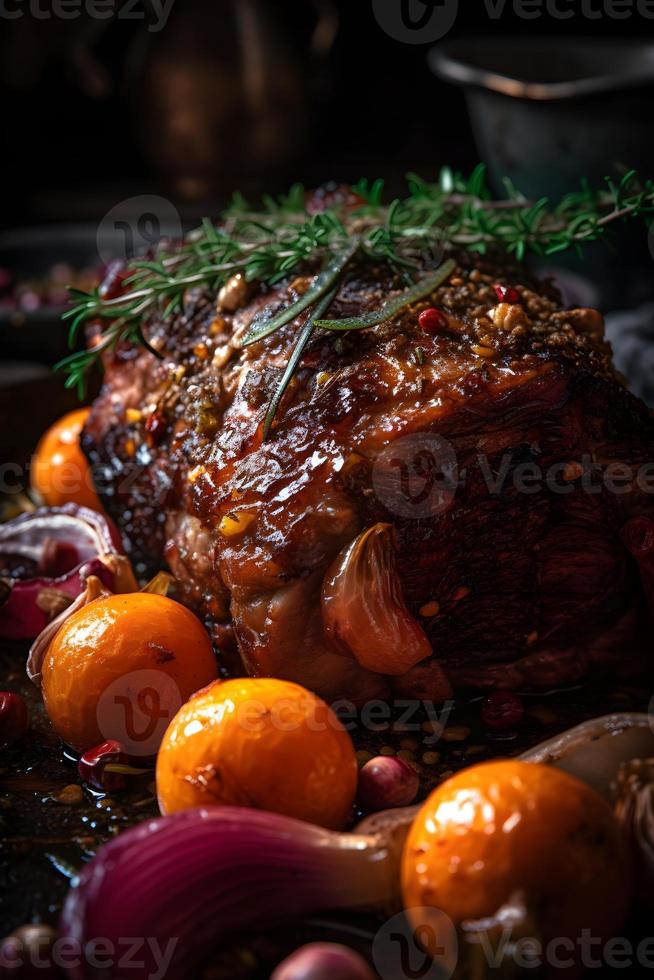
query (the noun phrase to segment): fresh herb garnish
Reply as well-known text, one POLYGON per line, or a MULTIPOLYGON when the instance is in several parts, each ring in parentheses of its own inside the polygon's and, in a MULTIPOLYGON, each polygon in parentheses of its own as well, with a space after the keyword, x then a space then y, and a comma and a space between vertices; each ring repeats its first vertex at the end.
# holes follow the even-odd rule
POLYGON ((269 434, 278 408, 300 360, 303 352, 315 329, 316 323, 316 318, 324 315, 333 301, 338 291, 338 287, 334 287, 324 296, 318 302, 313 312, 301 330, 299 336, 291 354, 279 384, 269 404, 264 422, 263 433, 264 442, 269 434))
MULTIPOLYGON (((307 211, 304 188, 296 184, 285 198, 264 198, 262 210, 254 211, 241 195, 236 195, 217 227, 208 219, 182 243, 172 249, 162 248, 153 260, 132 259, 123 295, 113 298, 102 297, 98 288, 87 293, 71 289, 72 307, 64 316, 71 321, 69 340, 73 347, 81 326, 90 321, 99 321, 99 339, 92 348, 69 355, 57 366, 68 371, 66 387, 76 387, 83 396, 89 372, 105 352, 113 350, 125 340, 149 346, 141 328, 149 319, 169 317, 181 311, 186 290, 197 285, 216 292, 237 272, 248 281, 273 286, 298 270, 321 263, 324 268, 301 298, 282 312, 252 324, 243 344, 255 343, 318 303, 337 289, 353 261, 388 265, 406 285, 406 291, 388 301, 378 312, 339 321, 322 321, 315 308, 291 356, 293 369, 313 329, 356 330, 382 322, 436 288, 420 277, 425 261, 439 260, 447 249, 466 249, 480 254, 497 247, 521 260, 529 251, 544 257, 600 239, 615 220, 654 214, 654 181, 640 181, 633 170, 617 181, 607 179, 603 188, 595 191, 586 184, 554 205, 546 198, 530 202, 507 181, 505 200, 493 200, 486 182, 485 166, 479 165, 468 179, 444 167, 436 183, 429 183, 412 174, 408 178, 408 196, 383 205, 383 181, 361 181, 352 188, 362 203, 346 210, 336 207, 314 215, 307 211)), ((266 435, 292 373, 287 370, 266 416, 266 435)), ((447 261, 438 269, 434 283, 449 267, 447 261)))
POLYGON ((358 243, 356 241, 334 256, 308 289, 297 301, 272 317, 254 320, 242 342, 243 347, 251 345, 276 331, 288 323, 322 298, 325 293, 333 287, 358 249, 358 243))
POLYGON ((359 316, 336 320, 316 319, 315 326, 332 331, 348 331, 369 328, 391 319, 412 303, 417 302, 430 294, 447 280, 456 267, 456 262, 452 259, 448 259, 434 272, 418 280, 412 287, 388 300, 377 310, 366 313, 359 316))

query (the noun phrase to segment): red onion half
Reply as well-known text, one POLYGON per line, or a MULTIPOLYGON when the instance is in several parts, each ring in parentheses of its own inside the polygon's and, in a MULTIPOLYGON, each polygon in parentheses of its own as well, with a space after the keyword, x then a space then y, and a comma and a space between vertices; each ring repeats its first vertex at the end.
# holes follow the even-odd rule
MULTIPOLYGON (((398 898, 399 852, 380 837, 337 833, 277 814, 236 807, 212 807, 181 812, 137 825, 104 846, 84 869, 65 904, 59 929, 79 950, 92 949, 96 938, 120 951, 126 937, 137 936, 146 939, 139 950, 139 966, 129 971, 134 980, 143 980, 154 973, 156 953, 171 956, 162 976, 174 980, 198 977, 198 968, 225 938, 237 930, 330 909, 386 907, 398 898)), ((72 980, 89 980, 100 976, 84 958, 81 965, 69 971, 72 980)))
POLYGON ((16 640, 33 639, 84 590, 89 575, 96 575, 109 588, 116 592, 116 566, 112 559, 123 554, 122 544, 116 527, 103 514, 72 504, 59 507, 38 509, 0 526, 0 567, 9 571, 2 580, 7 588, 4 601, 0 608, 0 638, 16 640), (20 574, 12 576, 12 569, 20 574))

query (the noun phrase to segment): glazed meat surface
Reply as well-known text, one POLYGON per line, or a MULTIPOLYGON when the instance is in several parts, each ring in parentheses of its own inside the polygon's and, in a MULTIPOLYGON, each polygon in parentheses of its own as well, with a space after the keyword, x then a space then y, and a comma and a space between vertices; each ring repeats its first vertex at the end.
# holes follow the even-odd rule
MULTIPOLYGON (((623 543, 624 526, 635 519, 654 517, 652 502, 654 427, 650 413, 614 373, 600 315, 592 310, 564 310, 551 286, 533 282, 524 270, 507 272, 465 253, 450 278, 432 296, 378 327, 344 334, 315 332, 282 403, 269 438, 262 442, 264 416, 304 317, 248 348, 239 343, 255 315, 275 311, 302 295, 315 269, 268 290, 232 280, 219 296, 189 292, 179 316, 143 325, 161 360, 141 347, 121 347, 107 364, 104 384, 82 438, 108 511, 121 528, 135 561, 150 568, 167 563, 179 581, 182 598, 208 623, 227 669, 294 679, 328 698, 447 697, 453 688, 548 687, 577 680, 591 668, 627 668, 642 660, 648 610, 639 566, 623 543), (429 306, 443 311, 434 328, 422 330, 417 315, 429 306), (495 283, 515 284, 517 295, 498 303, 495 283)), ((389 268, 355 265, 329 312, 334 319, 375 308, 405 286, 389 268)))

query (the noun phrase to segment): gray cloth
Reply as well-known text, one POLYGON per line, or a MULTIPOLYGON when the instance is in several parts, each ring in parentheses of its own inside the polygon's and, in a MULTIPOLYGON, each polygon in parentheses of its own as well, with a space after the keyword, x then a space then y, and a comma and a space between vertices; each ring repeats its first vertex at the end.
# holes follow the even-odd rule
POLYGON ((615 365, 618 370, 625 375, 629 382, 630 389, 649 405, 654 407, 654 303, 648 303, 635 310, 617 311, 606 315, 606 335, 613 348, 615 365))

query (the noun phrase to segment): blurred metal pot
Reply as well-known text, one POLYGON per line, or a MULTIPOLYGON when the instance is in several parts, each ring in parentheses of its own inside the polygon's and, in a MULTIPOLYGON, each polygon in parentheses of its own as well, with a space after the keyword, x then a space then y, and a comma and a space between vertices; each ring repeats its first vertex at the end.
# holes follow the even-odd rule
POLYGON ((486 39, 463 39, 441 43, 431 50, 429 58, 432 69, 442 79, 464 87, 475 139, 481 156, 489 165, 491 178, 500 191, 502 178, 507 176, 527 195, 559 195, 578 185, 581 176, 599 182, 609 171, 629 166, 649 176, 654 172, 654 133, 652 113, 654 90, 654 43, 649 41, 628 41, 579 38, 514 37, 486 39))
MULTIPOLYGON (((464 87, 474 135, 481 159, 487 163, 492 187, 501 197, 505 177, 530 198, 546 196, 556 199, 579 187, 582 178, 599 187, 607 175, 617 176, 633 167, 644 177, 654 177, 654 123, 652 113, 654 93, 654 42, 581 38, 531 37, 450 40, 434 47, 428 56, 432 70, 442 79, 464 87)), ((642 225, 629 224, 611 230, 615 248, 611 253, 601 244, 589 246, 581 260, 574 255, 557 256, 557 265, 590 278, 598 289, 600 304, 605 308, 639 303, 654 295, 654 256, 649 252, 647 232, 642 225)))

